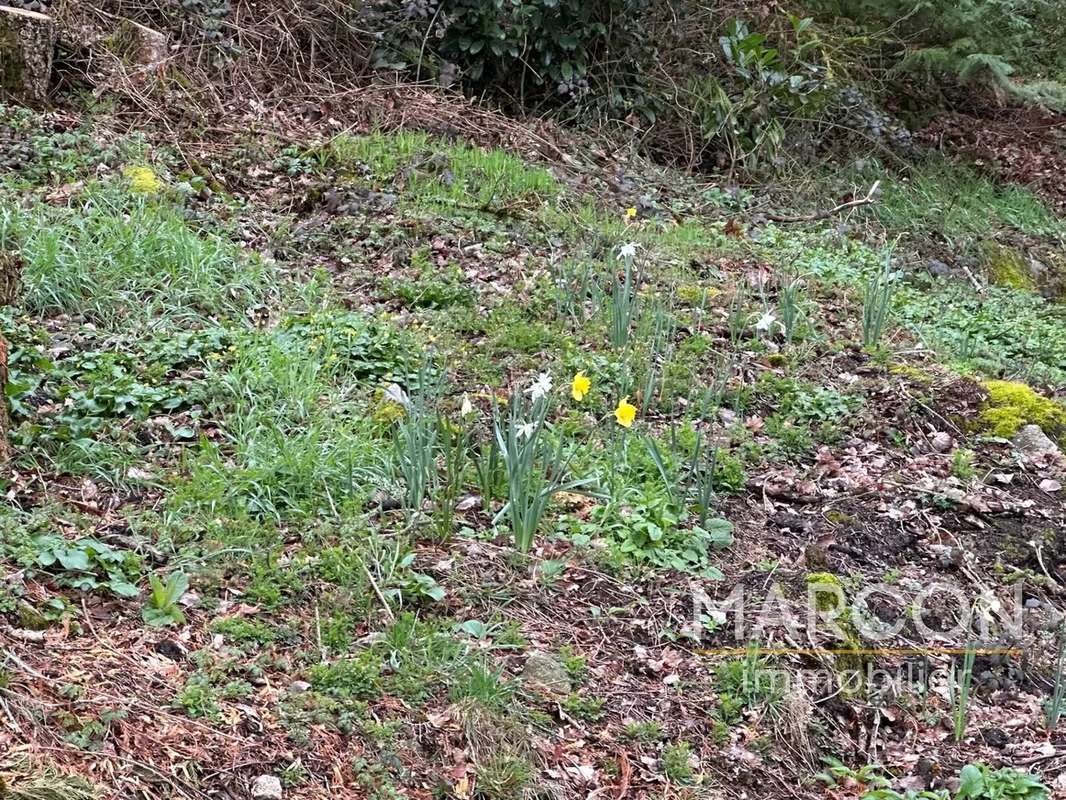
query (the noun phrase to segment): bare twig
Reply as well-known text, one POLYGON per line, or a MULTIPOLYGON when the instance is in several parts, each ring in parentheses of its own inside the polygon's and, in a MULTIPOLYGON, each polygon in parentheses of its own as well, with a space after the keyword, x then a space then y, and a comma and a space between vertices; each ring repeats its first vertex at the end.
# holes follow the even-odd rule
POLYGON ((364 564, 363 569, 376 595, 381 603, 386 614, 390 621, 394 622, 396 618, 387 600, 384 596, 376 581, 370 571, 364 564))
POLYGON ((842 203, 832 208, 819 211, 810 214, 797 216, 786 216, 771 214, 765 215, 768 220, 780 223, 796 223, 817 221, 825 219, 847 210, 873 204, 876 200, 881 182, 877 179, 865 196, 842 203))

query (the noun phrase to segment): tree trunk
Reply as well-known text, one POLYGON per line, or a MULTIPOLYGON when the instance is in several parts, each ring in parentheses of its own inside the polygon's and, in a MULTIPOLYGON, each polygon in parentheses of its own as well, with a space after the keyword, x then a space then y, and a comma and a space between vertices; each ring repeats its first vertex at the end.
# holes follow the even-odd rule
MULTIPOLYGON (((6 393, 6 388, 8 381, 8 345, 5 338, 0 334, 0 464, 6 464, 10 457, 9 431, 11 426, 6 393)), ((22 258, 16 253, 0 250, 0 305, 10 305, 16 298, 22 266, 22 258)))
POLYGON ((33 104, 43 103, 47 98, 50 80, 53 54, 57 34, 53 18, 43 14, 0 5, 0 98, 7 96, 19 102, 33 104))

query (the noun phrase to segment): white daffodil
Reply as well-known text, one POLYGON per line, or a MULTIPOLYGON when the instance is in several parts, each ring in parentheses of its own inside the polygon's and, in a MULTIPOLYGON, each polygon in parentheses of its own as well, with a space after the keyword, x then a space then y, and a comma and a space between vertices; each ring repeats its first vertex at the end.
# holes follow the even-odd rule
POLYGON ((552 388, 552 381, 549 373, 541 373, 533 383, 525 391, 531 398, 534 403, 549 394, 552 388))
POLYGON ((517 429, 517 437, 529 440, 528 439, 532 436, 536 429, 536 423, 532 422, 520 424, 517 429))
POLYGON ((395 383, 388 385, 384 392, 384 398, 389 401, 393 402, 405 408, 410 408, 411 402, 409 397, 402 387, 395 383))
POLYGON ((779 325, 775 316, 771 311, 767 311, 762 316, 754 325, 755 331, 771 333, 775 325, 779 325))
POLYGON ((460 411, 460 415, 463 419, 474 413, 474 408, 468 396, 464 393, 462 400, 460 411))
POLYGON ((631 259, 635 257, 638 245, 632 242, 623 245, 619 248, 618 253, 619 257, 626 259, 631 259))

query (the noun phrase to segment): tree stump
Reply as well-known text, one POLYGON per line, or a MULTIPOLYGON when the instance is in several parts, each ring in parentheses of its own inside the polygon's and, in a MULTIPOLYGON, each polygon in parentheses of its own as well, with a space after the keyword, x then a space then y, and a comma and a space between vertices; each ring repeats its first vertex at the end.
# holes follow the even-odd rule
MULTIPOLYGON (((10 456, 10 445, 8 437, 11 425, 6 394, 6 388, 8 381, 8 345, 5 338, 0 334, 0 464, 6 464, 10 456)), ((0 249, 0 305, 5 306, 13 303, 17 294, 23 262, 19 254, 0 249)))
POLYGON ((0 5, 0 98, 8 96, 20 102, 35 104, 43 103, 47 98, 51 74, 53 54, 57 36, 56 27, 52 18, 45 14, 0 5))
POLYGON ((169 48, 168 39, 165 34, 128 19, 122 19, 116 25, 112 38, 112 49, 130 63, 148 70, 155 68, 167 60, 169 48))

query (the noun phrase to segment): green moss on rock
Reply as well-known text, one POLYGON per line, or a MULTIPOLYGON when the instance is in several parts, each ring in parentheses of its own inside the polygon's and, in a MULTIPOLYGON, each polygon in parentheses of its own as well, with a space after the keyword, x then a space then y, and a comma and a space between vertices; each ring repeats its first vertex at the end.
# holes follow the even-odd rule
POLYGON ((984 386, 988 392, 988 400, 980 416, 981 427, 993 435, 1008 438, 1014 436, 1024 425, 1033 424, 1037 425, 1053 438, 1060 438, 1066 431, 1066 406, 1041 395, 1024 383, 995 380, 985 382, 984 386))
POLYGON ((813 591, 815 601, 819 611, 826 611, 837 608, 839 604, 843 602, 844 592, 840 579, 831 573, 822 572, 807 574, 806 581, 809 590, 813 591))
POLYGON ((1014 288, 1031 290, 1035 288, 1035 283, 1031 274, 1025 255, 1020 251, 993 241, 985 241, 980 248, 985 266, 986 273, 990 281, 996 285, 1014 288))

